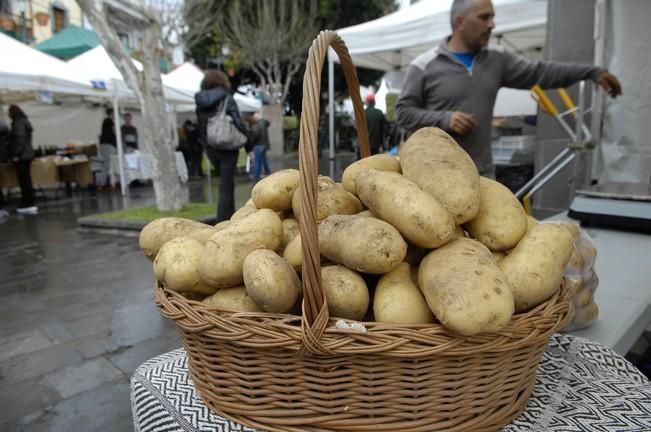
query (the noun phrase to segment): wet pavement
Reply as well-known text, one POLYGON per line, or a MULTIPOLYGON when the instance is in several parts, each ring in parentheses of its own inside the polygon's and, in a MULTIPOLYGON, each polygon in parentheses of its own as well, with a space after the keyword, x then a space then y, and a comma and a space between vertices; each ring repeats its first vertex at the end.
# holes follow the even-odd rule
MULTIPOLYGON (((163 318, 154 303, 152 265, 139 251, 136 232, 122 233, 79 229, 77 218, 102 212, 154 204, 153 188, 146 186, 131 189, 129 197, 122 197, 119 192, 94 193, 87 191, 77 191, 69 198, 54 200, 52 191, 46 192, 47 202, 40 195, 38 215, 19 215, 12 211, 9 218, 0 223, 0 431, 58 432, 133 431, 130 401, 129 380, 134 370, 146 360, 182 346, 173 323, 163 318)), ((190 197, 193 202, 217 200, 217 183, 214 179, 211 189, 204 180, 189 183, 190 197)), ((240 206, 249 198, 252 184, 240 177, 236 186, 236 205, 240 206)), ((272 161, 272 169, 298 166, 296 158, 289 158, 279 162, 272 161)), ((321 160, 320 172, 328 174, 328 160, 321 160)), ((338 178, 343 165, 340 158, 337 162, 338 178)), ((15 207, 15 196, 9 208, 15 207)))
MULTIPOLYGON (((162 318, 153 300, 152 264, 138 251, 137 233, 123 234, 78 229, 77 217, 128 207, 154 204, 152 187, 133 188, 130 198, 122 198, 118 192, 92 194, 84 191, 66 200, 39 202, 39 214, 34 216, 12 214, 0 227, 0 431, 109 431, 116 432, 133 430, 130 404, 129 379, 136 367, 153 356, 175 349, 181 345, 172 322, 162 318)), ((191 200, 200 201, 207 195, 205 182, 193 182, 190 186, 191 200)), ((244 182, 237 185, 238 204, 242 204, 250 193, 251 183, 244 182)), ((212 196, 217 197, 215 185, 212 196)))

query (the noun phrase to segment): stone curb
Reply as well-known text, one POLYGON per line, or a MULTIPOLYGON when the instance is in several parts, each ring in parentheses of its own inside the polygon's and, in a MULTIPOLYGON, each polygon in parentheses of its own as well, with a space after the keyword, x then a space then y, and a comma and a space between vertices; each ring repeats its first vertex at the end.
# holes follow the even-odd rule
MULTIPOLYGON (((85 216, 77 219, 79 225, 84 228, 96 228, 104 230, 116 230, 139 231, 149 222, 141 220, 123 220, 109 219, 93 216, 85 216)), ((216 223, 216 216, 207 216, 199 219, 197 221, 212 225, 216 223)))

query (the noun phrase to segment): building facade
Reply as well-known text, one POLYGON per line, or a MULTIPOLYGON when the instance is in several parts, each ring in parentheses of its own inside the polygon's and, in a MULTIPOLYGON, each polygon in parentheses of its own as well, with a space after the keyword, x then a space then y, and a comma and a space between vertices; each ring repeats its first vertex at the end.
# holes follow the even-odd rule
POLYGON ((82 12, 75 0, 0 0, 0 31, 9 34, 17 39, 29 44, 39 43, 49 38, 71 24, 82 26, 82 12))

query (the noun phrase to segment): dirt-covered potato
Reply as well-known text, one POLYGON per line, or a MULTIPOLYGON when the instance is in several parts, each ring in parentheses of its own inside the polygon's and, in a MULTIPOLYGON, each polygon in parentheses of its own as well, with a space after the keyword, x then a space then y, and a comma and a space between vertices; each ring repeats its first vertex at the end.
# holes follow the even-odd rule
POLYGON ((402 263, 392 271, 382 276, 376 287, 373 300, 374 321, 401 324, 425 324, 434 322, 434 317, 417 285, 412 281, 409 264, 402 263))
POLYGON ((527 232, 528 232, 535 226, 539 224, 538 220, 537 220, 532 216, 531 215, 527 215, 526 217, 527 227, 527 232))
MULTIPOLYGON (((363 208, 361 203, 357 197, 344 189, 341 184, 335 182, 328 177, 320 176, 318 178, 317 205, 317 221, 320 221, 333 214, 343 214, 350 215, 360 213, 363 208)), ((297 220, 301 221, 300 208, 301 199, 299 186, 292 199, 292 208, 297 220)))
POLYGON ((281 249, 284 249, 290 241, 294 239, 299 233, 299 228, 298 221, 294 218, 282 219, 283 237, 281 245, 281 249))
POLYGON ((193 292, 207 295, 212 294, 216 291, 216 287, 211 287, 202 280, 199 273, 200 260, 204 250, 204 246, 197 240, 187 237, 178 237, 165 243, 158 253, 154 261, 154 272, 156 279, 164 283, 169 289, 179 292, 193 292))
POLYGON ((258 210, 253 201, 250 198, 245 204, 245 205, 240 208, 231 216, 230 221, 233 222, 245 218, 254 213, 258 210))
POLYGON ((423 190, 431 194, 452 214, 456 225, 460 225, 474 218, 478 211, 480 202, 479 181, 479 173, 472 159, 456 142, 450 135, 438 128, 427 127, 419 129, 400 147, 400 164, 404 177, 414 182, 423 190))
POLYGON ((206 242, 205 251, 202 257, 199 269, 202 279, 212 286, 223 288, 241 285, 243 281, 242 271, 245 258, 253 251, 259 249, 278 250, 282 240, 282 223, 274 211, 267 209, 261 209, 247 217, 234 221, 226 228, 217 232, 206 242))
POLYGON ((265 311, 277 313, 286 313, 290 311, 298 299, 301 292, 301 283, 294 269, 283 259, 272 250, 264 249, 259 249, 252 252, 246 257, 243 267, 243 275, 246 291, 251 299, 265 311))
POLYGON ((514 312, 514 300, 506 277, 495 262, 489 250, 481 243, 471 239, 457 239, 429 253, 422 261, 419 270, 419 286, 424 295, 428 305, 440 322, 448 328, 464 335, 471 335, 479 333, 497 331, 509 323, 514 312))
POLYGON ((239 287, 225 288, 219 290, 214 294, 204 299, 202 302, 208 306, 212 307, 216 307, 221 309, 232 310, 240 312, 261 312, 262 310, 248 295, 244 286, 239 287))
POLYGON ((358 172, 356 179, 357 194, 364 204, 368 208, 381 219, 391 224, 411 243, 417 246, 430 249, 439 247, 452 239, 455 228, 454 220, 449 212, 430 194, 422 190, 413 182, 407 179, 398 173, 380 171, 373 169, 363 169, 358 172))
POLYGON ((254 203, 257 208, 268 208, 277 211, 285 211, 292 208, 292 198, 299 184, 299 171, 295 169, 285 169, 276 172, 262 179, 253 187, 251 196, 254 203))
POLYGON ((406 256, 407 244, 400 234, 392 225, 379 219, 352 215, 332 215, 320 223, 318 228, 319 244, 321 254, 333 262, 344 265, 353 270, 374 274, 382 274, 393 270, 406 256))
POLYGON ((515 302, 516 312, 522 312, 530 309, 545 301, 559 289, 565 269, 571 255, 574 242, 573 234, 567 229, 558 224, 552 223, 540 223, 531 228, 509 254, 498 263, 500 267, 506 276, 510 284, 515 302))
POLYGON ((300 232, 286 245, 283 251, 283 258, 298 272, 300 272, 302 268, 302 246, 300 232))
POLYGON ((527 228, 526 214, 521 204, 512 192, 506 187, 497 181, 480 176, 480 202, 479 209, 475 217, 464 225, 471 237, 487 246, 492 251, 503 251, 513 248, 524 235, 527 228))
POLYGON ((357 195, 356 186, 356 180, 357 176, 362 170, 371 168, 381 171, 386 171, 398 173, 401 173, 400 163, 396 158, 387 154, 378 154, 365 158, 364 158, 354 162, 345 169, 342 176, 342 186, 349 192, 357 195))
POLYGON ((189 219, 173 217, 157 218, 146 225, 141 231, 139 237, 139 244, 142 251, 147 258, 153 261, 160 248, 167 242, 175 238, 187 236, 194 231, 206 229, 211 226, 189 219))
POLYGON ((334 265, 321 268, 322 278, 322 285, 326 298, 330 315, 336 318, 342 318, 359 321, 362 320, 368 308, 369 302, 369 294, 367 286, 363 278, 357 273, 341 265, 334 265))

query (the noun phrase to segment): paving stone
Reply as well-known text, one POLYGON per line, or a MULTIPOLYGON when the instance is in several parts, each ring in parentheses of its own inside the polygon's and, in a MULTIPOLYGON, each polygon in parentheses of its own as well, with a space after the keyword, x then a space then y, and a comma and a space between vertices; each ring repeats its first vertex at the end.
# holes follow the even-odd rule
POLYGON ((15 356, 36 351, 52 345, 52 341, 39 330, 35 329, 14 334, 0 340, 0 362, 1 362, 15 356))
POLYGON ((71 333, 70 333, 62 326, 60 322, 54 322, 54 323, 43 325, 38 328, 54 343, 58 344, 68 342, 75 338, 71 333))
POLYGON ((67 345, 56 344, 41 350, 13 357, 0 363, 0 384, 9 383, 21 381, 49 373, 57 370, 66 368, 79 363, 84 359, 67 345))
MULTIPOLYGON (((0 405, 2 414, 0 418, 2 422, 7 422, 38 410, 58 402, 62 399, 58 393, 44 384, 41 378, 33 378, 28 380, 7 384, 0 384, 0 405)), ((0 430, 7 430, 1 427, 0 430)))
POLYGON ((48 374, 44 378, 44 382, 53 389, 57 391, 63 398, 68 398, 93 388, 101 384, 118 378, 123 376, 122 372, 105 359, 101 357, 71 367, 48 374))
POLYGON ((128 377, 122 377, 50 406, 45 410, 35 413, 31 413, 12 422, 21 432, 82 432, 101 431, 122 432, 133 431, 133 424, 131 418, 129 381, 128 377))
POLYGON ((156 356, 173 350, 181 347, 182 343, 178 335, 174 334, 165 334, 165 335, 150 339, 139 343, 114 354, 108 356, 108 359, 122 371, 129 376, 144 362, 156 356))

